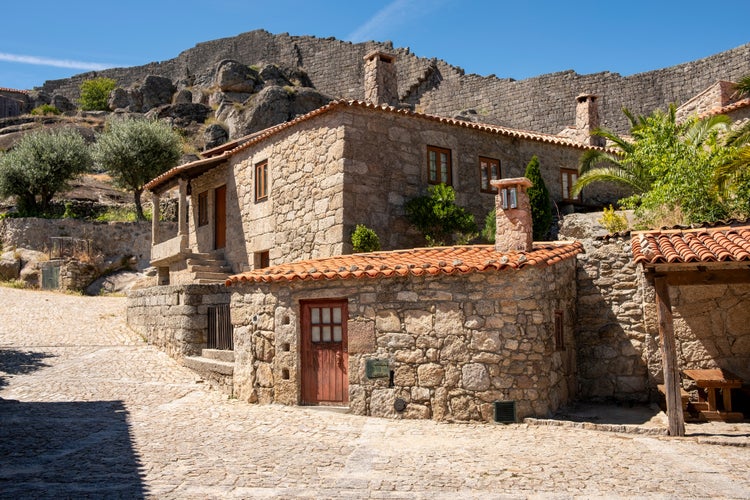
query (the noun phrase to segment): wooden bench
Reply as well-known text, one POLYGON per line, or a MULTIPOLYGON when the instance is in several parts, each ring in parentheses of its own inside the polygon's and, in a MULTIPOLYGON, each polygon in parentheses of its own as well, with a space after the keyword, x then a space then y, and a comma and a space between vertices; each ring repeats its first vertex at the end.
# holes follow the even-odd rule
MULTIPOLYGON (((687 391, 680 387, 681 398, 683 410, 685 413, 688 409, 688 405, 690 402, 690 395, 687 391)), ((666 398, 666 388, 664 384, 658 384, 657 387, 658 391, 666 398)))
POLYGON ((742 380, 737 376, 727 370, 719 368, 705 369, 683 370, 685 377, 694 380, 697 386, 705 391, 707 397, 703 398, 699 390, 699 401, 692 404, 699 412, 701 417, 707 420, 719 420, 729 422, 743 421, 744 415, 740 412, 732 412, 731 390, 742 388, 742 380), (722 407, 719 409, 717 394, 721 390, 722 400, 722 407))

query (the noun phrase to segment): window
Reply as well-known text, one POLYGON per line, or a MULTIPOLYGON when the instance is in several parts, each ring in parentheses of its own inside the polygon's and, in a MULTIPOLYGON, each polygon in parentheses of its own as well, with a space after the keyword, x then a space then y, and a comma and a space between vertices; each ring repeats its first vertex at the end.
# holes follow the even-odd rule
POLYGON ((320 307, 314 306, 310 307, 310 331, 312 343, 329 342, 342 342, 343 334, 344 309, 342 305, 332 304, 329 306, 320 307))
POLYGON ((255 202, 266 200, 268 196, 268 161, 264 161, 255 165, 255 202))
POLYGON ((555 346, 556 350, 565 350, 564 331, 564 324, 563 320, 564 318, 563 311, 557 310, 554 314, 554 324, 555 346))
POLYGON ((480 188, 481 192, 496 194, 497 193, 497 189, 491 186, 490 181, 495 180, 500 178, 500 160, 482 157, 479 157, 480 179, 480 188))
POLYGON ((263 251, 261 252, 256 252, 254 255, 254 268, 257 269, 266 268, 270 266, 270 255, 269 251, 263 251))
POLYGON ((427 146, 428 174, 428 182, 432 184, 441 184, 452 185, 451 150, 432 146, 427 146))
POLYGON ((578 179, 578 174, 577 170, 573 169, 561 169, 561 174, 562 196, 563 200, 568 201, 580 201, 580 194, 574 198, 571 193, 573 185, 575 184, 578 179))
POLYGON ((207 225, 209 221, 208 214, 208 190, 198 194, 198 227, 202 226, 207 225))

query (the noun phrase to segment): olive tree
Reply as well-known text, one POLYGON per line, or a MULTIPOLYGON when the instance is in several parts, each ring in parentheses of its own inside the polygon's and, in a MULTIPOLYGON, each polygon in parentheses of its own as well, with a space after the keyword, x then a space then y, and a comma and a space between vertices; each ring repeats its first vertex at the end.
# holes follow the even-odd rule
POLYGON ((69 188, 69 181, 90 169, 92 162, 92 157, 89 149, 82 136, 71 127, 57 130, 42 130, 26 134, 12 150, 0 157, 0 196, 15 198, 18 210, 23 215, 37 215, 48 212, 52 198, 59 192, 69 188))
POLYGON ((144 185, 150 180, 177 165, 182 153, 182 139, 167 123, 148 119, 116 118, 108 121, 105 131, 99 136, 93 152, 96 163, 108 171, 118 186, 133 192, 137 218, 145 221, 141 200, 144 185))

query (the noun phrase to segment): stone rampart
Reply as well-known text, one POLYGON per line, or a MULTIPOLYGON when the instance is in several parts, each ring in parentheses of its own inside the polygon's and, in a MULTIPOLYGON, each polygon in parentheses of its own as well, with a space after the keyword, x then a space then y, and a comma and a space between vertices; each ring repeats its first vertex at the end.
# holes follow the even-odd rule
POLYGON ((391 43, 368 42, 355 44, 330 38, 323 39, 309 36, 274 35, 261 29, 232 37, 201 43, 170 60, 129 68, 118 68, 81 74, 68 79, 47 81, 41 89, 49 93, 58 93, 73 99, 78 97, 80 84, 87 79, 102 75, 115 79, 120 86, 127 86, 152 74, 169 77, 180 88, 212 85, 216 66, 222 59, 234 59, 249 65, 270 62, 304 69, 317 89, 333 97, 361 100, 364 96, 364 56, 374 49, 395 53, 401 100, 424 112, 452 116, 466 110, 474 110, 479 121, 556 134, 575 122, 575 97, 582 92, 600 95, 599 107, 602 126, 624 133, 628 122, 620 110, 623 106, 640 115, 672 102, 683 103, 721 79, 734 81, 750 73, 750 43, 703 59, 661 69, 624 77, 617 73, 606 72, 582 75, 570 70, 517 81, 494 76, 466 75, 462 69, 440 60, 416 57, 408 48, 394 48, 391 43))

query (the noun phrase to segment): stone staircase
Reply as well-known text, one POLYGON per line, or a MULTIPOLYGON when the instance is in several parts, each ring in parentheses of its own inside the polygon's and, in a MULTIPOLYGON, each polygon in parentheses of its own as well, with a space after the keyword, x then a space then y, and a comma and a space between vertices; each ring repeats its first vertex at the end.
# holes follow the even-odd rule
POLYGON ((201 356, 183 357, 183 365, 198 373, 211 387, 231 397, 233 392, 234 351, 228 350, 206 349, 202 349, 201 356))
POLYGON ((223 283, 233 271, 224 258, 223 250, 217 250, 209 253, 193 253, 187 259, 187 265, 190 272, 192 274, 194 283, 200 284, 223 283))

